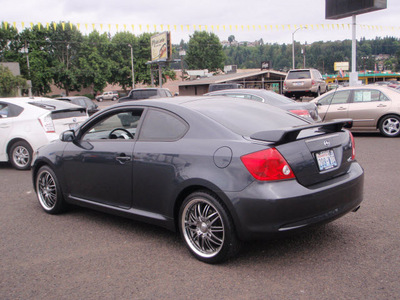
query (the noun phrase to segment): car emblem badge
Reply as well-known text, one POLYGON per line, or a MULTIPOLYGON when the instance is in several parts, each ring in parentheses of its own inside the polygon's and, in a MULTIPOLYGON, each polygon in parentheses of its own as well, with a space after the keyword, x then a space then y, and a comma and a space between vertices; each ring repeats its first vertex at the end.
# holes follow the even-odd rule
POLYGON ((325 140, 324 143, 325 146, 328 147, 330 146, 330 142, 327 140, 325 140))

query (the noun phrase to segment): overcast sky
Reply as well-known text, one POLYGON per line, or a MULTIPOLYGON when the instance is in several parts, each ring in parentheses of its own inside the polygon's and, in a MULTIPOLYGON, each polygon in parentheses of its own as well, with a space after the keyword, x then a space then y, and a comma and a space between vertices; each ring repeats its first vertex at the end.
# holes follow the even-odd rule
MULTIPOLYGON (((123 32, 125 24, 127 30, 131 32, 134 24, 134 34, 138 35, 149 28, 149 32, 155 32, 154 25, 159 32, 168 30, 169 24, 173 43, 178 44, 182 38, 187 42, 191 34, 201 25, 204 31, 206 25, 208 30, 215 33, 223 40, 227 40, 229 35, 234 35, 237 41, 252 41, 262 39, 266 43, 291 43, 293 33, 299 25, 312 25, 306 30, 300 30, 295 33, 295 39, 302 43, 307 42, 351 39, 351 29, 347 28, 351 21, 351 17, 338 20, 325 20, 325 0, 246 0, 242 1, 226 0, 171 0, 167 1, 155 0, 150 1, 120 0, 114 2, 109 0, 0 0, 0 20, 11 24, 15 23, 18 30, 22 30, 22 21, 25 27, 29 27, 31 22, 35 24, 65 21, 75 25, 80 24, 80 29, 85 35, 93 30, 93 23, 98 31, 108 31, 110 27, 113 35, 118 30, 123 32)), ((391 36, 400 38, 400 0, 387 0, 387 9, 357 16, 357 40, 361 37, 369 38, 391 36)))

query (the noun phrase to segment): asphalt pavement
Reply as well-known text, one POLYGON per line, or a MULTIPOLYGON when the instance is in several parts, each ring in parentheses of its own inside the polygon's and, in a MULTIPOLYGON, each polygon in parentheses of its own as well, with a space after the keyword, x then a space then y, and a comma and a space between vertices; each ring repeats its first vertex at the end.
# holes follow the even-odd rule
POLYGON ((246 244, 237 258, 221 265, 208 265, 195 260, 189 253, 178 235, 161 228, 82 208, 73 208, 69 212, 56 216, 45 214, 39 205, 33 190, 30 171, 16 171, 7 164, 0 164, 0 234, 0 299, 227 299, 400 299, 400 181, 398 173, 399 167, 400 138, 385 138, 377 134, 355 134, 357 158, 365 170, 365 197, 360 209, 322 227, 308 230, 300 235, 267 241, 260 241, 246 244))

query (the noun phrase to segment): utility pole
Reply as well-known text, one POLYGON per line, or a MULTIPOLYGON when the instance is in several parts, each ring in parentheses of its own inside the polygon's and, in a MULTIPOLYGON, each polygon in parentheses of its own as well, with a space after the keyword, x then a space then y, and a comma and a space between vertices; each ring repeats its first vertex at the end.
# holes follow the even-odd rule
POLYGON ((130 46, 131 54, 131 60, 132 76, 132 89, 136 88, 135 87, 135 83, 134 70, 133 53, 133 48, 131 44, 128 44, 129 48, 130 46))

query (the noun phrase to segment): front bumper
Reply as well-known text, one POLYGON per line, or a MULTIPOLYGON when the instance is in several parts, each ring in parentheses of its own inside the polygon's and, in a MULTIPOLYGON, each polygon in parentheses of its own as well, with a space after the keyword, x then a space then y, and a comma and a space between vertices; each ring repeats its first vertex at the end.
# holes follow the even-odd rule
POLYGON ((305 187, 299 184, 296 180, 292 180, 270 183, 256 181, 239 193, 226 193, 234 207, 233 217, 239 238, 243 240, 248 240, 272 237, 280 232, 293 230, 306 227, 311 225, 320 224, 332 221, 349 212, 358 208, 363 198, 364 171, 358 163, 354 162, 346 174, 316 185, 305 187))

